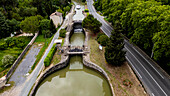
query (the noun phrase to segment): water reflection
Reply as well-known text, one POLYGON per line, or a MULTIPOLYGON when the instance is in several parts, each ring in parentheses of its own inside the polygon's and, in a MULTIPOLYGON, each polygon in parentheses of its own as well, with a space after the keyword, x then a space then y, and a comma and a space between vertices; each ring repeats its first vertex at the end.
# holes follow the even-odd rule
POLYGON ((98 73, 94 71, 83 66, 82 61, 82 57, 80 56, 72 56, 70 60, 69 66, 64 69, 63 69, 52 74, 45 79, 40 85, 38 90, 37 91, 36 96, 111 96, 111 93, 110 88, 106 80, 98 73))

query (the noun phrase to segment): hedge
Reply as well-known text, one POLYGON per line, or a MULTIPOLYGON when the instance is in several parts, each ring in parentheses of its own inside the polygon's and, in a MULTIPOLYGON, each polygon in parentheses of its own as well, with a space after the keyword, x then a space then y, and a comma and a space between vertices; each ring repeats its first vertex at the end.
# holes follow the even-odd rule
POLYGON ((57 48, 55 46, 57 45, 55 44, 54 43, 50 51, 44 61, 44 66, 47 67, 50 65, 52 59, 54 54, 55 54, 57 48))
POLYGON ((66 30, 65 29, 61 29, 60 31, 60 35, 59 36, 63 38, 65 38, 66 32, 66 30))
POLYGON ((87 9, 83 10, 86 12, 89 12, 89 10, 87 9))

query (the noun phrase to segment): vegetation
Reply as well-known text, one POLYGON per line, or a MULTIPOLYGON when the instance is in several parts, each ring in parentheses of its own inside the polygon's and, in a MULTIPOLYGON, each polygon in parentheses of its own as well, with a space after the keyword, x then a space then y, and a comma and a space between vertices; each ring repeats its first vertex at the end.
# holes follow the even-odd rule
POLYGON ((113 24, 114 30, 118 24, 119 26, 122 31, 122 33, 130 39, 130 42, 132 42, 138 46, 143 50, 150 56, 153 51, 153 59, 158 62, 159 65, 168 71, 170 67, 170 61, 169 56, 170 58, 170 51, 167 49, 170 49, 169 44, 170 44, 168 39, 170 35, 170 29, 168 25, 170 24, 170 15, 169 17, 170 11, 170 4, 169 6, 170 2, 169 0, 155 0, 157 1, 151 0, 97 0, 94 4, 94 5, 97 10, 102 12, 104 16, 108 18, 107 20, 113 24))
POLYGON ((43 55, 49 44, 48 42, 52 42, 51 41, 53 37, 53 35, 51 38, 47 38, 46 41, 43 35, 40 35, 36 38, 35 43, 39 44, 43 44, 43 46, 40 51, 36 57, 36 60, 31 68, 30 73, 36 66, 36 65, 39 61, 43 55), (47 41, 48 44, 46 44, 47 41))
POLYGON ((5 55, 2 60, 2 65, 0 66, 5 67, 7 67, 13 64, 16 58, 14 56, 10 55, 5 55))
POLYGON ((82 25, 83 27, 89 29, 90 30, 95 34, 100 31, 100 28, 102 25, 97 19, 92 16, 94 15, 89 14, 91 15, 89 15, 83 20, 82 25))
POLYGON ((35 16, 33 16, 25 18, 26 19, 22 21, 20 25, 21 28, 24 32, 29 33, 34 33, 38 31, 39 27, 40 19, 41 21, 43 17, 39 15, 35 16))
POLYGON ((89 12, 89 10, 87 9, 83 10, 86 12, 89 12))
POLYGON ((56 44, 54 44, 48 54, 44 61, 45 68, 46 66, 47 68, 50 64, 53 57, 55 53, 57 48, 56 49, 56 44))
MULTIPOLYGON (((51 14, 57 10, 60 10, 63 14, 65 17, 65 13, 69 11, 72 5, 68 2, 72 2, 69 0, 1 0, 0 3, 1 3, 0 8, 0 39, 3 38, 9 37, 11 33, 17 32, 21 32, 20 31, 21 28, 24 32, 33 33, 34 33, 39 30, 39 23, 41 19, 42 21, 41 15, 44 19, 48 19, 48 18, 51 14), (21 21, 21 25, 20 23, 21 21)), ((54 25, 49 28, 52 33, 55 33, 54 26, 54 25)), ((51 25, 51 22, 50 23, 51 25)))
POLYGON ((129 69, 128 63, 125 62, 123 65, 119 66, 113 66, 109 64, 107 64, 105 58, 104 53, 105 51, 105 47, 103 47, 103 50, 99 50, 99 45, 96 40, 97 36, 91 35, 91 37, 89 39, 88 44, 90 47, 90 61, 98 65, 104 69, 106 73, 109 77, 111 80, 111 82, 114 88, 113 87, 114 91, 114 94, 117 96, 146 96, 149 94, 144 93, 144 89, 142 86, 138 86, 140 85, 140 83, 137 78, 134 74, 131 69, 129 69), (128 84, 129 86, 124 85, 124 82, 129 84, 128 84), (124 81, 125 80, 126 80, 126 79, 130 82, 124 81), (131 88, 130 89, 130 84, 131 86, 131 88), (128 83, 131 82, 131 83, 132 84, 128 83))
POLYGON ((104 35, 101 35, 97 40, 97 42, 103 46, 107 46, 105 45, 107 44, 109 40, 108 36, 104 35))
POLYGON ((125 51, 123 51, 124 46, 123 39, 120 33, 118 32, 120 31, 115 32, 117 31, 113 31, 111 34, 110 40, 108 42, 105 49, 105 58, 108 63, 113 65, 118 66, 122 65, 125 60, 125 51))
POLYGON ((66 34, 66 30, 65 29, 61 29, 60 32, 60 36, 59 34, 60 37, 65 38, 66 34))
POLYGON ((105 33, 101 33, 101 32, 97 34, 97 40, 101 35, 105 35, 105 33))
POLYGON ((24 48, 25 48, 32 38, 33 37, 28 37, 22 36, 20 37, 13 37, 5 39, 0 39, 0 76, 1 78, 4 74, 5 76, 5 74, 11 66, 11 64, 13 64, 15 60, 20 54, 24 48), (9 59, 10 57, 10 61, 9 59))

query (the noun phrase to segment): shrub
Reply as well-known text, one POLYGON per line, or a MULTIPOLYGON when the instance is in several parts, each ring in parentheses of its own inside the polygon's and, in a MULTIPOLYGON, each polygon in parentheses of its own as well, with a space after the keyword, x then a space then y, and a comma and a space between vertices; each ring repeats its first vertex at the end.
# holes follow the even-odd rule
POLYGON ((87 9, 83 10, 86 12, 89 12, 89 10, 87 9))
POLYGON ((0 42, 0 50, 3 50, 7 48, 7 46, 6 42, 0 42))
POLYGON ((98 33, 97 36, 97 40, 101 35, 105 35, 105 33, 98 33))
POLYGON ((60 32, 60 37, 65 38, 66 30, 65 29, 61 29, 60 32))
POLYGON ((10 55, 5 55, 4 57, 3 55, 2 64, 1 66, 3 67, 6 67, 13 64, 16 58, 14 56, 10 55))
POLYGON ((106 46, 107 42, 109 39, 106 35, 102 35, 97 39, 98 43, 99 43, 103 46, 106 46))
POLYGON ((45 68, 46 66, 47 68, 50 64, 54 54, 57 48, 56 47, 55 48, 56 44, 54 44, 51 49, 44 61, 45 68))
POLYGON ((52 32, 49 30, 42 30, 42 35, 43 33, 44 37, 48 38, 52 36, 52 32))

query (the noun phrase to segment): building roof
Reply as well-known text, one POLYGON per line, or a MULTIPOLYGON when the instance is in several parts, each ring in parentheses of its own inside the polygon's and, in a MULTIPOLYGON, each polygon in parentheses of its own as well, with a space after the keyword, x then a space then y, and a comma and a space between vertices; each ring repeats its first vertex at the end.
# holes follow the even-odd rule
POLYGON ((55 12, 55 15, 60 16, 62 16, 62 13, 58 12, 55 12))

